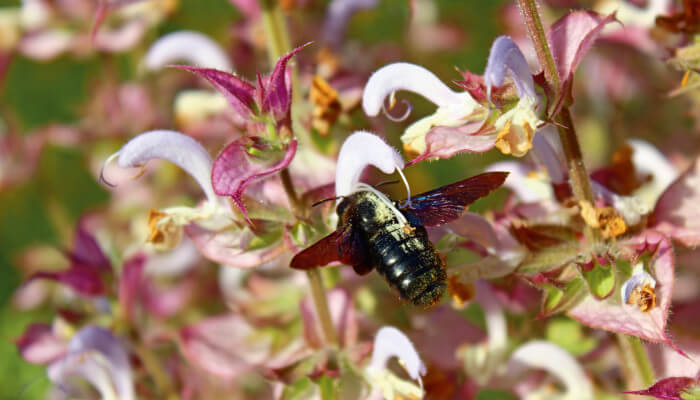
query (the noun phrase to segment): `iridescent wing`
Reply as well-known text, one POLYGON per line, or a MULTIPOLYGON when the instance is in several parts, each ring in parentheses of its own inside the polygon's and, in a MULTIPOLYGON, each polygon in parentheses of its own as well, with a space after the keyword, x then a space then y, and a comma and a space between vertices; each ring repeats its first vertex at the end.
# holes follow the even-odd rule
POLYGON ((437 226, 448 223, 460 216, 468 205, 501 186, 508 175, 508 172, 487 172, 411 197, 410 204, 405 200, 399 203, 401 210, 414 216, 425 226, 437 226))
POLYGON ((336 261, 353 266, 355 272, 361 275, 367 274, 374 268, 369 253, 368 253, 357 229, 353 229, 352 223, 350 222, 339 228, 334 232, 305 249, 294 256, 290 264, 291 268, 303 270, 324 266, 336 261))

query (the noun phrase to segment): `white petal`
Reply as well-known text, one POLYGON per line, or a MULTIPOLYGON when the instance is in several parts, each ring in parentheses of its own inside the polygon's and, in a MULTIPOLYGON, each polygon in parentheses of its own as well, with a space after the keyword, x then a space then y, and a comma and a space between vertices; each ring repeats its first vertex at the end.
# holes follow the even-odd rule
POLYGON ((505 350, 507 345, 507 326, 504 312, 502 307, 496 296, 490 288, 488 284, 483 281, 476 281, 476 288, 475 299, 484 311, 488 336, 488 345, 490 351, 501 352, 505 350))
POLYGON ((452 90, 430 71, 418 65, 407 63, 393 63, 385 66, 374 72, 368 81, 364 89, 362 102, 365 113, 370 116, 377 116, 382 109, 386 97, 399 90, 407 90, 421 95, 440 107, 445 107, 449 105, 456 105, 468 110, 465 115, 470 114, 478 105, 468 92, 456 92, 452 90))
POLYGON ((151 45, 145 57, 144 64, 148 70, 158 70, 169 64, 182 61, 194 66, 206 68, 213 68, 228 72, 233 72, 233 68, 226 53, 217 43, 207 36, 201 33, 193 31, 178 31, 167 34, 161 37, 151 45))
POLYGON ((378 4, 378 0, 332 0, 329 4, 327 8, 324 26, 324 39, 333 45, 339 45, 343 38, 346 28, 348 22, 353 15, 359 11, 373 8, 378 4))
POLYGON ((491 86, 502 86, 507 71, 510 71, 513 80, 518 90, 520 98, 527 96, 534 101, 537 99, 532 76, 527 61, 518 46, 508 36, 499 36, 493 43, 491 47, 486 69, 484 75, 484 82, 490 95, 491 86))
POLYGON ((51 8, 42 0, 22 0, 22 3, 20 15, 20 19, 22 26, 25 30, 33 30, 41 28, 47 24, 51 15, 51 8))
POLYGON ((114 29, 103 28, 98 31, 95 40, 96 45, 99 49, 111 52, 120 52, 128 50, 135 46, 139 40, 143 37, 147 28, 146 24, 140 20, 131 20, 114 29))
POLYGON ((651 288, 655 288, 656 282, 654 278, 644 270, 643 263, 639 263, 635 265, 633 270, 633 274, 628 280, 623 283, 621 290, 621 295, 623 304, 627 304, 628 301, 634 290, 638 288, 647 285, 651 287, 651 288))
POLYGON ((637 171, 642 174, 648 174, 652 176, 652 181, 644 184, 634 192, 635 195, 644 199, 649 207, 653 207, 660 196, 671 183, 678 177, 679 173, 666 157, 655 147, 651 144, 643 140, 637 139, 631 139, 626 142, 633 148, 632 161, 637 171))
POLYGON ((381 370, 386 369, 388 361, 393 357, 397 357, 401 362, 406 371, 412 379, 420 381, 420 376, 426 374, 426 368, 411 341, 399 330, 393 327, 387 326, 381 328, 376 334, 373 348, 372 357, 369 366, 376 369, 381 370))
POLYGON ((554 146, 550 140, 556 140, 559 145, 558 137, 553 126, 548 125, 537 131, 533 139, 533 149, 532 153, 535 158, 547 171, 550 178, 553 183, 562 183, 565 181, 567 174, 564 163, 561 161, 560 154, 558 150, 560 146, 554 146))
POLYGON ((577 360, 560 347, 546 341, 532 341, 517 348, 512 355, 508 363, 508 371, 509 375, 514 377, 521 373, 524 367, 542 369, 557 377, 565 386, 570 397, 580 400, 591 400, 594 398, 592 384, 577 360))
POLYGON ((513 191, 520 200, 525 203, 537 202, 550 199, 554 197, 550 183, 543 177, 537 176, 536 172, 532 170, 524 164, 513 161, 505 161, 492 164, 486 170, 486 172, 497 171, 505 171, 510 173, 504 184, 504 186, 513 191))
POLYGON ((201 187, 212 204, 216 204, 217 198, 214 192, 211 181, 212 160, 208 152, 196 141, 190 137, 179 132, 164 130, 156 130, 141 134, 130 140, 118 153, 118 165, 122 168, 139 167, 153 159, 165 159, 179 166, 195 179, 201 187))
POLYGON ((336 181, 335 186, 336 192, 336 196, 343 196, 351 194, 359 180, 361 173, 367 166, 372 165, 376 167, 386 174, 390 174, 403 168, 404 162, 399 153, 377 136, 371 133, 364 131, 357 131, 346 139, 341 148, 339 154, 336 172, 336 181))

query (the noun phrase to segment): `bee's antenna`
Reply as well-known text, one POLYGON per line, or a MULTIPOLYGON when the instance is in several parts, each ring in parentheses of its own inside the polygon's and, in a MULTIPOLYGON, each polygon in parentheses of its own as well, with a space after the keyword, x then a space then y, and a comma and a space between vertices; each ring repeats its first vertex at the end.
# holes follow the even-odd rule
POLYGON ((346 197, 344 196, 336 196, 338 197, 329 198, 321 200, 311 205, 313 206, 310 207, 315 207, 319 205, 332 200, 335 200, 346 197))

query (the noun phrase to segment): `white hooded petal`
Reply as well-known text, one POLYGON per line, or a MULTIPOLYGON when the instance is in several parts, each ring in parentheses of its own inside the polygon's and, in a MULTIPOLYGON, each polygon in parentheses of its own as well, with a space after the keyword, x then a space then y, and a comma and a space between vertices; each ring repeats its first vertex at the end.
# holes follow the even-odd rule
POLYGON ((412 379, 420 381, 420 377, 426 373, 426 368, 411 341, 399 330, 393 327, 387 326, 381 328, 377 333, 375 337, 371 361, 369 367, 380 370, 386 369, 388 361, 393 357, 397 357, 406 371, 412 379))
POLYGON ((518 90, 520 97, 528 96, 532 101, 536 101, 537 98, 534 85, 534 81, 527 62, 523 54, 513 40, 506 36, 499 36, 493 43, 491 47, 486 69, 484 73, 484 82, 490 95, 491 86, 502 86, 504 81, 506 72, 510 71, 513 80, 518 90))
POLYGON ((145 67, 149 70, 158 70, 172 63, 183 61, 194 66, 206 68, 212 68, 228 72, 233 72, 233 68, 226 53, 217 43, 207 36, 201 33, 193 31, 177 31, 168 34, 161 37, 152 44, 147 53, 144 60, 145 67))
POLYGON ((117 164, 122 168, 141 167, 151 159, 165 159, 177 165, 184 170, 196 180, 206 195, 211 204, 217 203, 217 197, 214 192, 211 181, 212 160, 208 152, 196 141, 190 137, 179 132, 164 130, 156 130, 141 134, 132 139, 110 158, 117 156, 117 164))
POLYGON ((576 359, 560 347, 546 341, 532 341, 517 348, 512 355, 507 366, 508 374, 513 377, 517 377, 526 367, 538 369, 543 369, 559 379, 566 388, 567 394, 566 399, 589 400, 594 399, 593 388, 590 380, 576 359))
POLYGON ((404 162, 400 154, 376 135, 365 131, 357 131, 346 139, 341 148, 339 154, 336 172, 336 182, 335 184, 336 196, 345 196, 351 194, 358 183, 361 173, 367 166, 372 165, 376 167, 386 174, 390 174, 403 168, 404 162))
POLYGON ((418 65, 407 63, 394 63, 385 66, 374 72, 368 81, 364 89, 362 103, 365 113, 370 116, 377 116, 382 109, 386 97, 399 90, 406 90, 419 94, 440 107, 446 107, 450 105, 460 106, 470 111, 479 106, 468 92, 456 92, 452 90, 430 71, 418 65))

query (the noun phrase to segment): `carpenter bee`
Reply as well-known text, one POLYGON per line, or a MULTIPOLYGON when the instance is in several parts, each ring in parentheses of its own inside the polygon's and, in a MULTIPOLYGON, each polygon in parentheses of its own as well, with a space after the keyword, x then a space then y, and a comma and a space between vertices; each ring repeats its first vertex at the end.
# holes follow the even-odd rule
POLYGON ((431 306, 439 301, 446 289, 446 274, 444 261, 428 238, 425 226, 438 226, 449 222, 459 217, 468 205, 502 185, 509 173, 503 172, 488 172, 412 197, 401 202, 392 202, 385 195, 369 185, 361 184, 360 190, 344 197, 336 209, 339 219, 337 230, 296 255, 289 266, 296 269, 308 269, 338 261, 352 266, 357 274, 364 275, 375 269, 383 276, 390 286, 396 290, 401 298, 418 306, 431 306))

